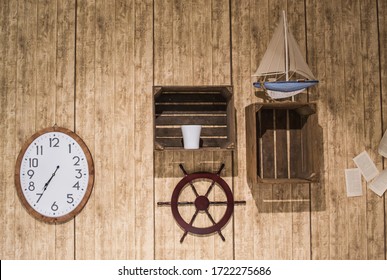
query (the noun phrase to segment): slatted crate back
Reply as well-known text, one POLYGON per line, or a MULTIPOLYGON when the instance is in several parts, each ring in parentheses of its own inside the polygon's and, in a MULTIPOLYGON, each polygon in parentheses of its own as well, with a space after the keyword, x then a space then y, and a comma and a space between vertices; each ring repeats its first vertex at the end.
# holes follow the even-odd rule
POLYGON ((155 149, 159 150, 170 149, 182 149, 183 145, 181 125, 202 125, 200 144, 200 148, 209 148, 232 149, 234 146, 234 111, 233 104, 232 87, 228 86, 156 86, 154 89, 154 103, 155 117, 154 121, 155 127, 155 149))
POLYGON ((265 183, 297 183, 317 181, 319 172, 320 160, 318 151, 319 147, 318 143, 322 140, 318 128, 316 109, 316 104, 310 103, 286 102, 288 103, 258 103, 250 105, 246 109, 246 137, 248 169, 248 173, 249 181, 265 183))

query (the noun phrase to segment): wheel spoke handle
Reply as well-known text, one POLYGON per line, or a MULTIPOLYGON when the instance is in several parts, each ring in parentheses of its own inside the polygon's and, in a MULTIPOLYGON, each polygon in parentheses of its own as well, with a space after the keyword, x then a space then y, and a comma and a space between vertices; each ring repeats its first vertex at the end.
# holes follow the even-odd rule
MULTIPOLYGON (((206 213, 208 217, 211 221, 213 224, 214 226, 216 223, 215 221, 209 212, 208 210, 205 210, 205 214, 206 213)), ((217 232, 221 238, 223 242, 224 240, 225 242, 225 238, 221 232, 221 230, 218 230, 217 232)))
MULTIPOLYGON (((189 183, 196 197, 200 196, 199 195, 195 187, 192 182, 191 180, 189 183)), ((184 168, 182 164, 179 164, 180 169, 181 169, 184 174, 184 176, 188 176, 188 174, 184 168)))
MULTIPOLYGON (((227 205, 227 201, 209 201, 210 205, 227 205)), ((160 206, 170 206, 171 204, 171 202, 158 202, 157 205, 160 206)), ((194 205, 194 202, 189 202, 185 201, 187 202, 179 202, 176 204, 181 205, 194 205)), ((246 203, 246 201, 234 201, 234 204, 237 205, 245 205, 246 203)))
MULTIPOLYGON (((199 211, 200 210, 196 210, 196 211, 193 216, 189 224, 192 225, 194 221, 195 220, 197 215, 198 215, 199 211)), ((185 238, 188 233, 188 232, 189 231, 185 230, 183 235, 180 240, 180 244, 181 243, 183 242, 185 238)))

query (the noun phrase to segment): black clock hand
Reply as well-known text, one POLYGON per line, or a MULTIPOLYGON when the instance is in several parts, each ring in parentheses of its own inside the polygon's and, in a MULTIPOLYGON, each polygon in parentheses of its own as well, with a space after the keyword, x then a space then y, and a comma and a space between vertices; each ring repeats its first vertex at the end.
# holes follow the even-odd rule
POLYGON ((55 176, 57 171, 59 168, 59 166, 57 166, 54 172, 50 178, 46 183, 43 190, 44 192, 46 190, 53 177, 55 176))
POLYGON ((43 190, 43 192, 41 193, 36 194, 40 196, 39 197, 36 203, 38 203, 43 195, 52 179, 56 174, 56 173, 59 168, 59 166, 57 166, 54 172, 50 178, 45 184, 43 190))

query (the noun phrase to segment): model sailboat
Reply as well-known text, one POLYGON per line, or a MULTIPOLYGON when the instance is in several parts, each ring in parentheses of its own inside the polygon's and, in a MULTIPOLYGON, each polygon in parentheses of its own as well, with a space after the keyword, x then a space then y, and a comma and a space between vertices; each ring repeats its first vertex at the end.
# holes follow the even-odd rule
POLYGON ((305 61, 298 45, 294 37, 289 31, 287 25, 285 12, 283 12, 280 22, 277 27, 260 64, 253 76, 259 77, 259 81, 252 84, 257 88, 261 88, 273 99, 279 99, 293 96, 303 91, 307 88, 316 85, 318 82, 305 61))

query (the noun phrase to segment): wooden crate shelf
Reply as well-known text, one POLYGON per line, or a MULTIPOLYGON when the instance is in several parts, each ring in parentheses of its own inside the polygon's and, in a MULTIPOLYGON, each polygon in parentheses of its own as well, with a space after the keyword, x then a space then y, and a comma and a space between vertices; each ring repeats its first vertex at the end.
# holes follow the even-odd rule
POLYGON ((202 125, 200 149, 233 149, 235 144, 235 117, 233 101, 233 92, 231 86, 156 86, 153 88, 154 98, 154 110, 155 150, 178 150, 183 149, 183 142, 182 138, 181 125, 202 125))
POLYGON ((276 183, 280 184, 287 183, 297 183, 316 182, 319 178, 320 153, 317 151, 320 147, 319 142, 322 140, 318 128, 316 109, 316 103, 283 102, 285 103, 256 103, 246 107, 246 144, 247 174, 249 183, 276 183))

